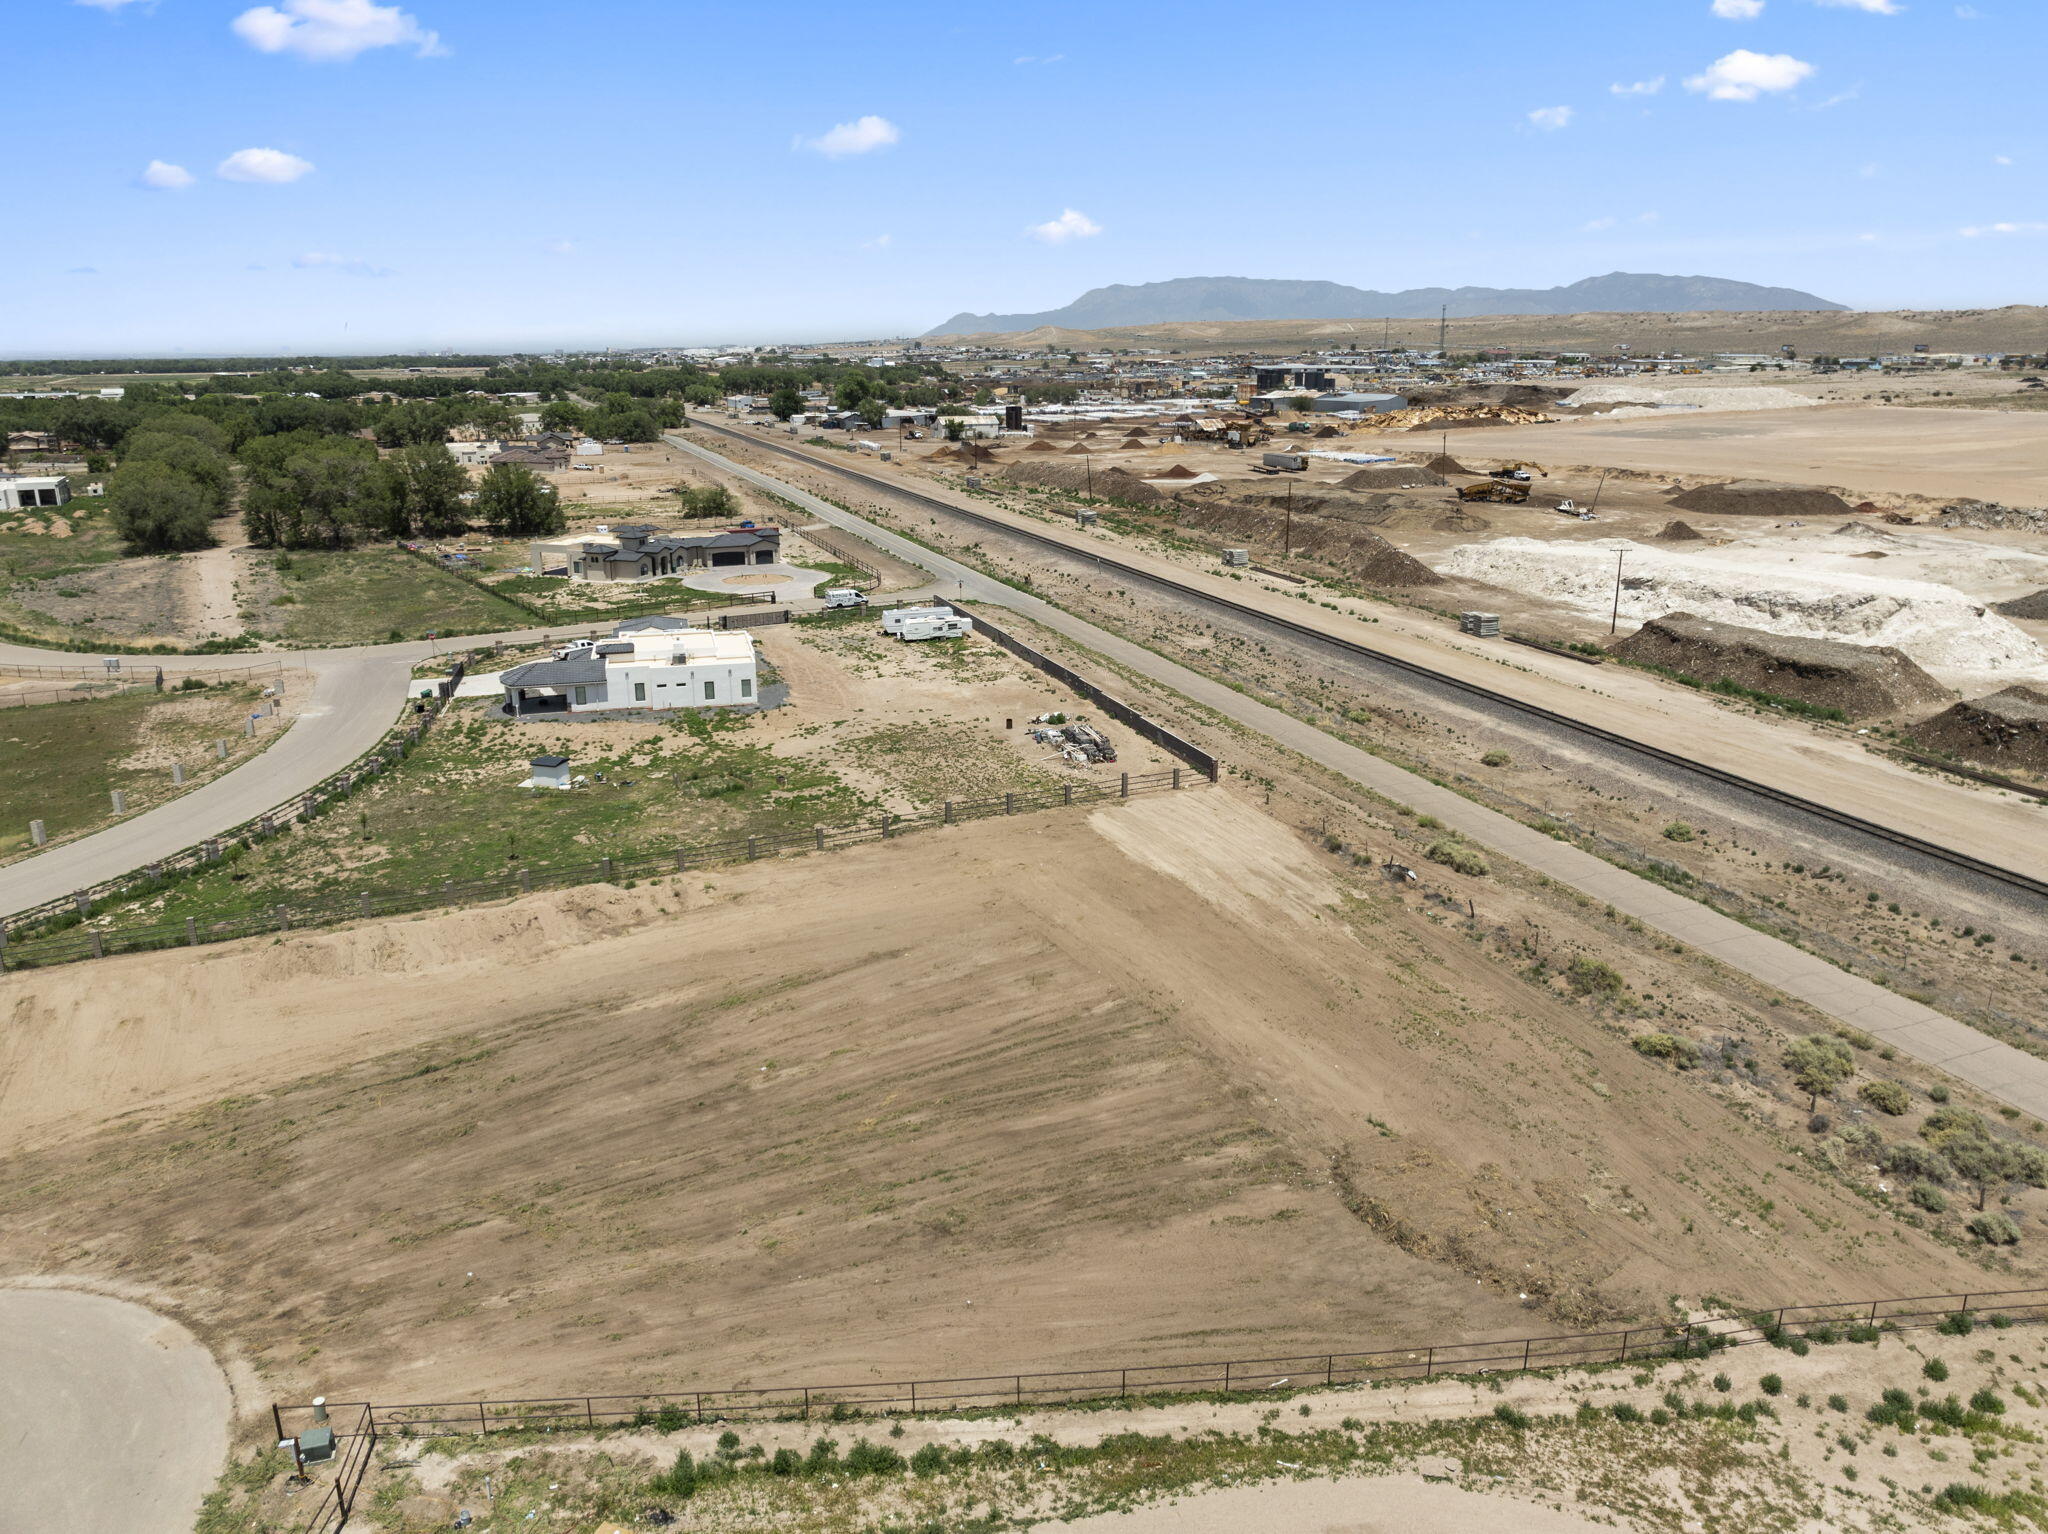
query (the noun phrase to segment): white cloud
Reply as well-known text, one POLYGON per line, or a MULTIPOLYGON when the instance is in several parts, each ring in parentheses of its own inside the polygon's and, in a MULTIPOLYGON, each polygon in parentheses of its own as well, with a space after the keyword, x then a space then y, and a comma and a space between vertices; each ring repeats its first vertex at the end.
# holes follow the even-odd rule
POLYGON ((1754 101, 1760 94, 1789 91, 1815 72, 1815 66, 1785 54, 1762 54, 1739 48, 1717 60, 1700 74, 1684 81, 1688 90, 1706 94, 1713 100, 1754 101))
POLYGON ((1964 4, 1955 6, 1955 14, 1959 19, 1968 20, 1979 19, 1981 13, 1972 5, 1964 4))
POLYGON ((560 239, 545 243, 543 248, 549 253, 565 256, 576 254, 577 247, 572 240, 560 239))
POLYGON ((221 162, 215 173, 223 179, 240 182, 278 184, 294 182, 314 170, 312 163, 297 156, 271 148, 249 148, 237 151, 221 162))
POLYGON ((111 12, 115 12, 132 3, 136 3, 136 0, 73 0, 76 4, 100 9, 111 12))
POLYGON ((1027 232, 1031 237, 1046 243, 1059 244, 1075 239, 1094 237, 1102 232, 1101 226, 1079 211, 1067 208, 1059 217, 1030 227, 1027 232))
POLYGON ((1637 215, 1636 222, 1648 224, 1658 222, 1661 216, 1659 212, 1652 210, 1637 215))
POLYGON ((1764 9, 1764 0, 1713 0, 1710 10, 1712 15, 1718 18, 1733 20, 1751 20, 1760 16, 1764 9))
POLYGON ((152 158, 140 177, 143 185, 154 189, 171 190, 183 189, 192 185, 195 179, 191 172, 184 167, 152 158))
POLYGON ((861 248, 875 250, 889 249, 893 242, 893 236, 885 232, 871 240, 862 242, 861 248))
POLYGON ((294 259, 293 266, 300 269, 331 269, 358 276, 381 277, 391 275, 390 269, 379 267, 363 259, 346 257, 331 252, 310 252, 294 259))
POLYGON ((1658 94, 1663 88, 1666 82, 1666 76, 1660 75, 1647 80, 1629 83, 1612 83, 1609 88, 1611 94, 1618 96, 1648 96, 1658 94))
POLYGON ((1528 121, 1543 131, 1555 131, 1567 127, 1574 116, 1574 109, 1570 105, 1533 109, 1527 115, 1528 121))
POLYGON ((1830 7, 1855 9, 1874 14, 1893 15, 1902 13, 1904 7, 1896 3, 1896 0, 1816 0, 1817 4, 1830 7))
POLYGON ((2048 223, 2038 222, 1998 222, 1987 225, 1963 227, 1958 233, 1967 238, 1978 238, 1988 235, 2034 234, 2048 232, 2048 223))
POLYGON ((899 143, 901 134, 897 126, 885 118, 870 113, 850 122, 838 124, 814 139, 798 139, 796 147, 808 148, 831 158, 837 158, 867 153, 899 143))
POLYGON ((1992 163, 1999 166, 2011 166, 2014 162, 2011 156, 2003 155, 1997 155, 1993 157, 1992 163))
POLYGON ((445 54, 438 36, 395 5, 379 5, 370 0, 283 0, 282 6, 261 5, 240 14, 230 23, 232 32, 261 53, 290 53, 319 62, 346 62, 371 49, 410 45, 420 58, 445 54))
POLYGON ((1879 242, 1881 237, 1878 234, 1870 232, 1858 234, 1857 238, 1859 242, 1870 243, 1879 242))
POLYGON ((1878 163, 1870 162, 1859 167, 1857 174, 1861 179, 1876 179, 1882 174, 1882 168, 1878 163))
POLYGON ((1603 216, 1586 222, 1582 227, 1586 232, 1594 232, 1614 228, 1619 221, 1613 216, 1603 216))

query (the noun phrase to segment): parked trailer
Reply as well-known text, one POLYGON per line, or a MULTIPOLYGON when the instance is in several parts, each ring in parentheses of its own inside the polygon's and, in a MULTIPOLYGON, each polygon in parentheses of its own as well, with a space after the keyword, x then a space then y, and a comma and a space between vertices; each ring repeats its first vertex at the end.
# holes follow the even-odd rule
POLYGON ((951 607, 925 605, 884 610, 882 617, 882 634, 901 637, 901 630, 905 624, 914 620, 941 618, 952 616, 951 607))
POLYGON ((949 614, 914 618, 905 621, 897 631, 897 637, 904 641, 914 641, 944 638, 965 638, 972 630, 974 620, 963 615, 949 614))
POLYGON ((1268 451, 1262 455, 1262 465, 1277 470, 1298 472, 1307 470, 1308 463, 1305 455, 1293 453, 1268 451))

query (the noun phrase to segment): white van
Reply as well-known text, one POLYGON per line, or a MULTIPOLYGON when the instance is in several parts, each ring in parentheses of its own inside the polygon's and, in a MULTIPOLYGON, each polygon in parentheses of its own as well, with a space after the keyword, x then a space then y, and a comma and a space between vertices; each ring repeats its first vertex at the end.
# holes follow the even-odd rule
POLYGON ((867 605, 867 598, 864 593, 852 588, 832 588, 822 592, 823 607, 827 609, 860 607, 867 605))

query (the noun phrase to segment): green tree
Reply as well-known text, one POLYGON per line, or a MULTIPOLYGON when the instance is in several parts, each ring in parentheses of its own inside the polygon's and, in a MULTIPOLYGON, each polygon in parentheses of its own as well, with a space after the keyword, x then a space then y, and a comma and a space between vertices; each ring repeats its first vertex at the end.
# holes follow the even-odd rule
POLYGON ((1809 1110, 1816 1108, 1820 1095, 1831 1095, 1838 1086, 1854 1074, 1855 1067, 1851 1048, 1841 1040, 1825 1034, 1810 1034, 1791 1043, 1784 1052, 1783 1061, 1799 1089, 1809 1093, 1809 1110))
POLYGON ((544 406, 541 412, 541 425, 545 430, 569 433, 587 430, 590 419, 590 412, 580 405, 571 401, 558 401, 544 406))
POLYGON ((209 527, 217 508, 209 492, 189 475, 162 461, 145 459, 124 466, 111 477, 106 497, 111 519, 133 553, 156 553, 200 549, 215 543, 209 527))
POLYGON ((1966 1133, 1946 1140, 1941 1150, 1960 1178, 1977 1189, 1977 1209, 1984 1210, 1989 1194, 2015 1182, 2038 1186, 2048 1184, 2048 1156, 2031 1146, 1981 1133, 1966 1133))
POLYGON ((868 379, 855 373, 840 379, 834 389, 833 400, 835 407, 843 411, 854 410, 870 393, 868 379))
POLYGON ((771 395, 768 408, 777 419, 786 421, 803 410, 803 399, 794 386, 784 385, 771 395))
POLYGON ((731 489, 721 485, 707 485, 681 491, 680 496, 684 513, 691 517, 714 517, 730 520, 738 518, 741 508, 731 489))
POLYGON ((232 468, 228 460, 219 452, 187 434, 155 431, 132 433, 124 444, 122 460, 125 465, 149 461, 160 462, 188 476, 204 490, 211 507, 210 515, 217 515, 226 508, 233 488, 232 468))
MULTIPOLYGON (((137 433, 163 433, 186 436, 219 454, 228 453, 231 445, 229 432, 216 421, 189 410, 156 412, 144 417, 137 427, 137 433)), ((133 450, 124 443, 124 451, 133 450)))
POLYGON ((498 534, 515 537, 549 536, 562 531, 565 522, 558 498, 552 487, 521 465, 501 464, 489 468, 477 493, 475 512, 498 534))
POLYGON ((405 520, 424 537, 456 537, 467 530, 469 512, 461 497, 469 488, 468 476, 441 443, 422 443, 405 448, 390 462, 405 520))
POLYGON ((864 424, 870 428, 878 428, 885 422, 888 408, 884 400, 872 395, 860 402, 858 412, 864 424))

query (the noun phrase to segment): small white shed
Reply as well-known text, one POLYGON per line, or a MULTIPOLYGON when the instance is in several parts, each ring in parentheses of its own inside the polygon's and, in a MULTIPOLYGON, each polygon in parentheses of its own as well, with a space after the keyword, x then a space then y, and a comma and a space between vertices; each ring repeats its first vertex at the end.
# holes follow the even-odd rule
POLYGON ((565 789, 569 787, 569 758, 558 755, 543 755, 530 759, 530 775, 525 787, 565 789))

